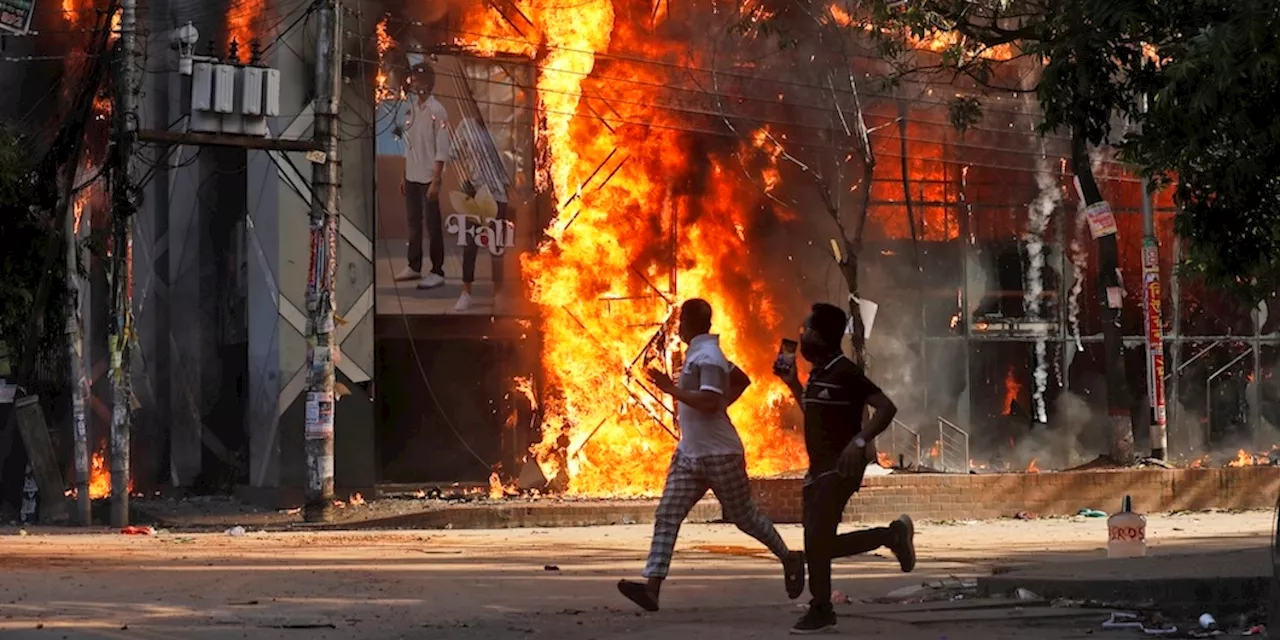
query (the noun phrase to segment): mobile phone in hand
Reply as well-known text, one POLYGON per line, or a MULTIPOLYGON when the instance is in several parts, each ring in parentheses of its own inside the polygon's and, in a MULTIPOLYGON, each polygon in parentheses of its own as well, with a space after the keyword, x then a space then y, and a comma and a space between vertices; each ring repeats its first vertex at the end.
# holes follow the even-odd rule
POLYGON ((796 361, 796 355, 798 344, 795 340, 783 339, 780 345, 778 354, 775 361, 773 369, 775 374, 780 375, 790 375, 795 371, 796 361))

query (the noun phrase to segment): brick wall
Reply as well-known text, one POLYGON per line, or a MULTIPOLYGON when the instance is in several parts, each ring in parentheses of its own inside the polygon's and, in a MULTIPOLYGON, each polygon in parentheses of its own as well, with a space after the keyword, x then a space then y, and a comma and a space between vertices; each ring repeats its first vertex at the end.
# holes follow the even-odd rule
MULTIPOLYGON (((1090 471, 1026 474, 949 475, 941 474, 900 474, 868 478, 863 488, 846 507, 845 521, 884 522, 906 512, 918 519, 941 520, 991 519, 1011 516, 1023 510, 1041 515, 1073 515, 1083 508, 1099 509, 1109 513, 1118 510, 1123 495, 1132 495, 1135 509, 1145 513, 1215 509, 1261 509, 1274 507, 1280 487, 1280 467, 1261 466, 1236 468, 1204 469, 1090 471)), ((758 504, 777 523, 797 523, 801 521, 801 479, 758 479, 752 481, 758 504)))

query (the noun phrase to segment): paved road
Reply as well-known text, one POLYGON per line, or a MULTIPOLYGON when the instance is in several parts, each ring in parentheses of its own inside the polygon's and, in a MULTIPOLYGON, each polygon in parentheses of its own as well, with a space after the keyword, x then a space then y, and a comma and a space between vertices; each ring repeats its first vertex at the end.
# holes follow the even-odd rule
MULTIPOLYGON (((37 531, 19 537, 14 530, 0 530, 0 638, 113 638, 218 640, 236 638, 476 639, 547 638, 556 640, 709 638, 780 638, 800 611, 783 594, 779 570, 762 548, 729 525, 686 526, 660 614, 638 615, 613 589, 617 578, 637 576, 647 548, 648 526, 537 530, 253 534, 245 536, 164 534, 153 537, 37 531)), ((994 566, 1099 558, 1106 537, 1104 521, 1079 519, 919 525, 920 566, 915 574, 902 575, 887 553, 839 563, 835 586, 855 598, 871 598, 933 577, 987 575, 994 566)), ((1149 528, 1154 554, 1174 554, 1258 547, 1268 543, 1272 513, 1153 516, 1149 528)), ((840 629, 850 637, 899 636, 907 640, 971 640, 1084 638, 1092 623, 1056 623, 1048 627, 915 627, 851 617, 858 605, 848 605, 840 629)), ((788 526, 782 532, 789 543, 799 546, 801 530, 788 526)))

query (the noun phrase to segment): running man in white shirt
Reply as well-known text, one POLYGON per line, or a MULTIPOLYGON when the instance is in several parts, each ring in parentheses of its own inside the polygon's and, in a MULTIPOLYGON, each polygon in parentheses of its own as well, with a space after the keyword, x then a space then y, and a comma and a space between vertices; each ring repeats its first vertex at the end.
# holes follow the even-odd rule
POLYGON ((746 375, 728 361, 719 345, 719 336, 710 333, 712 308, 704 299, 691 299, 682 304, 679 322, 679 338, 689 346, 678 384, 656 369, 648 372, 650 378, 660 390, 674 397, 677 402, 681 436, 655 517, 654 533, 647 563, 643 572, 646 582, 620 581, 617 588, 623 595, 647 611, 658 611, 660 586, 667 575, 678 533, 683 520, 710 488, 721 505, 724 518, 733 522, 744 532, 761 542, 782 561, 786 590, 790 599, 798 598, 804 590, 805 562, 803 553, 790 551, 772 523, 754 504, 748 479, 743 445, 726 411, 751 382, 746 375))
POLYGON ((409 80, 409 91, 411 95, 406 102, 408 110, 406 126, 403 135, 406 147, 405 177, 400 188, 406 200, 409 229, 407 265, 395 278, 399 281, 420 279, 418 289, 429 289, 444 285, 444 245, 443 228, 439 198, 445 163, 452 153, 448 115, 444 107, 432 94, 435 84, 435 72, 429 65, 421 63, 413 67, 409 80), (423 277, 423 222, 428 226, 431 271, 423 277))

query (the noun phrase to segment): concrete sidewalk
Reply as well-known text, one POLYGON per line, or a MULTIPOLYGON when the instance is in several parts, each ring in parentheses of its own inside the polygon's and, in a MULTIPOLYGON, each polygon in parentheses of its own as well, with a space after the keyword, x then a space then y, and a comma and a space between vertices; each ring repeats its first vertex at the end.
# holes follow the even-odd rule
POLYGON ((979 591, 985 595, 1009 593, 1020 587, 1048 599, 1096 600, 1113 602, 1154 603, 1166 614, 1194 618, 1205 612, 1211 613, 1220 619, 1265 608, 1269 596, 1274 567, 1269 545, 1245 550, 1186 555, 1158 555, 1142 558, 1089 560, 1028 566, 978 580, 979 591))

